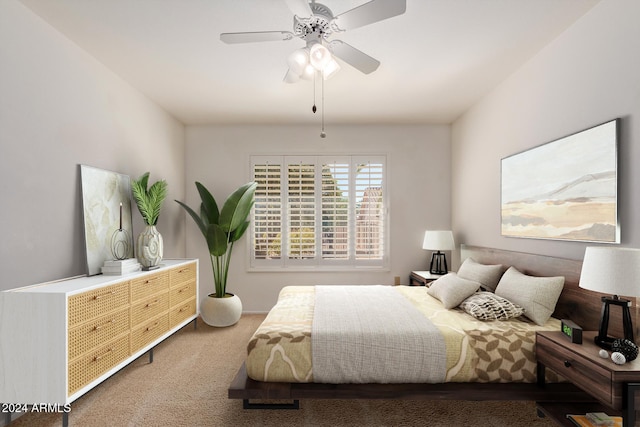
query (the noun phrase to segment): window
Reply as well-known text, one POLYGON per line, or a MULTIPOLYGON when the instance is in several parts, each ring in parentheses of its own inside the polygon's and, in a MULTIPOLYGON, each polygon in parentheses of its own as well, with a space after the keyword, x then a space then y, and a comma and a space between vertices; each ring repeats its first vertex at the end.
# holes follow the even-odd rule
POLYGON ((315 266, 323 268, 360 267, 384 267, 388 265, 386 197, 385 156, 255 156, 251 158, 252 179, 258 183, 252 220, 251 268, 306 268, 315 266))

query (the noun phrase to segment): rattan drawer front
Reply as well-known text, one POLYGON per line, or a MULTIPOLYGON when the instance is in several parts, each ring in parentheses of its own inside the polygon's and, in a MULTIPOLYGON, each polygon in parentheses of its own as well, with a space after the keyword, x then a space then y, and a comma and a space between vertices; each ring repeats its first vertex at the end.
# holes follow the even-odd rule
POLYGON ((170 286, 174 286, 180 283, 190 281, 195 281, 196 277, 196 263, 191 263, 184 266, 175 268, 169 271, 170 277, 170 286))
POLYGON ((196 285, 195 281, 193 281, 188 283, 184 283, 178 286, 171 288, 169 293, 170 297, 170 306, 172 307, 185 301, 196 296, 196 285))
POLYGON ((69 330, 68 355, 70 361, 83 354, 95 347, 109 341, 124 332, 128 332, 130 328, 128 307, 125 307, 119 311, 114 312, 96 319, 93 319, 81 325, 69 330))
POLYGON ((68 308, 69 316, 68 320, 69 328, 82 323, 90 319, 95 318, 114 311, 129 305, 129 281, 119 283, 68 297, 68 308))
POLYGON ((169 285, 169 276, 168 272, 161 272, 131 281, 131 301, 134 302, 154 294, 167 290, 169 285))
POLYGON ((141 326, 131 331, 131 352, 133 353, 162 335, 169 330, 169 314, 165 312, 165 314, 151 320, 141 326))
POLYGON ((128 334, 123 334, 109 343, 100 347, 81 357, 69 365, 68 380, 68 394, 70 395, 97 378, 104 373, 119 363, 126 359, 129 355, 129 349, 128 334))
POLYGON ((166 291, 163 293, 148 297, 144 300, 132 306, 131 313, 131 327, 134 329, 143 322, 169 310, 169 296, 166 291))
POLYGON ((195 297, 190 300, 184 302, 176 307, 171 309, 170 314, 170 328, 174 327, 186 319, 196 314, 196 301, 195 297))

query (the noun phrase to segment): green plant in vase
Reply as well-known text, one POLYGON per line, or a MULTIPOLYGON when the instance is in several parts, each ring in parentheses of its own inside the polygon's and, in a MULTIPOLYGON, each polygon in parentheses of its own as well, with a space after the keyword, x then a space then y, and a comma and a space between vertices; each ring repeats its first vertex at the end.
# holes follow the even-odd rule
POLYGON ((213 274, 215 293, 209 295, 201 302, 201 314, 205 323, 214 326, 230 326, 239 320, 242 309, 241 303, 238 296, 226 292, 229 267, 234 243, 242 237, 248 228, 250 223, 248 218, 254 203, 254 195, 258 183, 252 182, 243 185, 233 192, 226 200, 220 211, 213 195, 199 182, 195 182, 201 201, 199 214, 183 202, 176 200, 189 214, 197 225, 205 240, 209 251, 213 274), (216 302, 215 300, 232 300, 225 303, 216 302))
POLYGON ((150 172, 146 172, 137 180, 132 180, 132 194, 141 215, 146 225, 145 229, 138 237, 136 248, 136 255, 143 269, 149 269, 157 266, 163 258, 163 240, 161 235, 156 228, 157 223, 162 205, 167 193, 167 184, 165 180, 159 180, 149 187, 148 186, 150 172))

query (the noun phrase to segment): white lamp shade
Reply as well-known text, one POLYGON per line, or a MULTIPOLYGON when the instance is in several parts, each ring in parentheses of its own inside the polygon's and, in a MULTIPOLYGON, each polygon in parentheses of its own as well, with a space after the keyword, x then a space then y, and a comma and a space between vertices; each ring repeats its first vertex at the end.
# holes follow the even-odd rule
POLYGON ((326 47, 319 43, 315 43, 310 47, 309 57, 309 61, 313 67, 317 70, 322 71, 332 59, 332 55, 326 47))
POLYGON ((337 73, 340 69, 341 68, 337 61, 333 58, 331 58, 331 59, 322 71, 323 77, 326 81, 328 79, 337 73))
POLYGON ((422 248, 428 250, 437 250, 441 251, 445 250, 454 250, 455 246, 452 231, 448 230, 427 230, 425 233, 422 248))
POLYGON ((309 50, 306 48, 302 48, 296 50, 290 54, 287 61, 290 71, 299 76, 301 76, 303 72, 309 61, 309 50))
POLYGON ((622 296, 640 296, 640 249, 631 248, 586 247, 579 284, 581 288, 603 293, 622 296))

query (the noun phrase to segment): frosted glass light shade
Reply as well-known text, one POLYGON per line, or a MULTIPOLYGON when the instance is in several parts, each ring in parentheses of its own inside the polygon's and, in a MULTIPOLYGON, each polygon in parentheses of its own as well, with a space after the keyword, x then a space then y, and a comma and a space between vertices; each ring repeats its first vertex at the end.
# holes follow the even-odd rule
POLYGON ((455 245, 453 236, 452 231, 448 230, 426 230, 424 236, 422 248, 428 250, 435 250, 442 251, 455 250, 455 245))
POLYGON ((309 50, 305 48, 301 48, 296 50, 289 55, 288 60, 288 64, 290 71, 299 76, 301 76, 304 70, 308 63, 309 54, 309 50))
POLYGON ((640 249, 630 248, 596 247, 586 247, 579 283, 579 287, 594 291, 613 295, 632 296, 640 296, 640 249))
POLYGON ((322 71, 328 64, 332 59, 331 53, 329 51, 326 47, 319 43, 315 43, 310 47, 309 57, 309 61, 313 67, 317 70, 322 71))

